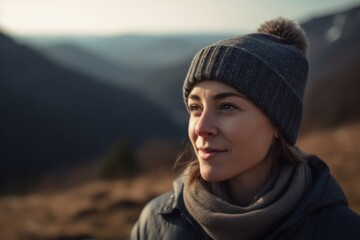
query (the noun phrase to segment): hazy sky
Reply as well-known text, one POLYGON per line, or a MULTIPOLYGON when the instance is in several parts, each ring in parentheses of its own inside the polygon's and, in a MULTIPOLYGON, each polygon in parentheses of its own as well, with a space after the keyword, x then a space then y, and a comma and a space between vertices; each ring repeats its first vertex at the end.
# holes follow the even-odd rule
POLYGON ((12 34, 54 34, 58 35, 67 34, 108 34, 131 33, 179 33, 220 32, 232 33, 253 31, 264 21, 281 15, 301 21, 311 17, 341 10, 360 4, 360 0, 246 0, 124 0, 0 0, 0 28, 12 34))

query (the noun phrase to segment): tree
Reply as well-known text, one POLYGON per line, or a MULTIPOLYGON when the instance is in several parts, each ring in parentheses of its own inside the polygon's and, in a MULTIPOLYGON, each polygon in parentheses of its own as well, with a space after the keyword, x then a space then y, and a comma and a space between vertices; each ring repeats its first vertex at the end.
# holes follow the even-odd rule
POLYGON ((107 156, 105 157, 105 161, 101 176, 102 178, 109 179, 114 179, 124 177, 128 177, 134 175, 138 169, 133 149, 131 144, 129 140, 125 138, 122 138, 115 142, 112 146, 108 152, 107 156))

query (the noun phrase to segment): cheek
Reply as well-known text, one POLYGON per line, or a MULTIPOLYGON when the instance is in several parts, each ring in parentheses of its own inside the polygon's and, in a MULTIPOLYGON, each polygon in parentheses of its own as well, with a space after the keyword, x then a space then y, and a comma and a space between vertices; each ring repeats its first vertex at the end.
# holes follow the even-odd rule
POLYGON ((194 143, 196 139, 195 127, 196 125, 195 121, 191 118, 189 119, 188 130, 188 135, 190 140, 193 145, 194 145, 194 143))
POLYGON ((240 124, 236 127, 236 131, 228 131, 234 145, 239 154, 250 159, 257 162, 262 160, 265 156, 271 144, 273 137, 274 132, 273 127, 270 122, 267 121, 267 119, 261 119, 251 118, 242 123, 242 128, 240 124))

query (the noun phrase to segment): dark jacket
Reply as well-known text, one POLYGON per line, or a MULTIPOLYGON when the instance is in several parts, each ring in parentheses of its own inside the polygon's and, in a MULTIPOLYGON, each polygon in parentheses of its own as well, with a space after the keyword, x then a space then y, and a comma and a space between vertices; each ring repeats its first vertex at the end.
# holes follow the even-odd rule
MULTIPOLYGON (((360 239, 360 216, 347 207, 347 201, 344 194, 339 186, 330 174, 328 166, 316 156, 312 156, 308 158, 308 163, 311 168, 313 177, 313 183, 311 188, 303 197, 288 218, 265 239, 326 239, 360 239)), ((183 184, 180 177, 174 183, 174 188, 172 192, 165 193, 149 202, 143 210, 139 219, 133 229, 131 235, 131 240, 160 239, 182 240, 203 239, 210 239, 193 218, 190 216, 185 207, 183 199, 183 184)))

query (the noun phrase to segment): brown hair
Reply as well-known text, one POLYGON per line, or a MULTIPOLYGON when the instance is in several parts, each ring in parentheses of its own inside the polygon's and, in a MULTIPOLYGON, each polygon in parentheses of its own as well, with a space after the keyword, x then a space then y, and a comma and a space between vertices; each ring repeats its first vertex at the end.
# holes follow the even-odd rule
MULTIPOLYGON (((287 164, 292 166, 296 166, 304 162, 305 162, 307 155, 295 145, 293 146, 288 143, 282 135, 278 137, 273 139, 272 143, 263 161, 270 161, 268 167, 267 177, 271 176, 278 167, 283 164, 287 164)), ((176 160, 174 168, 179 172, 183 172, 187 168, 189 168, 189 182, 192 183, 197 180, 202 180, 200 173, 199 164, 193 149, 189 141, 185 146, 184 150, 180 153, 176 160)))

